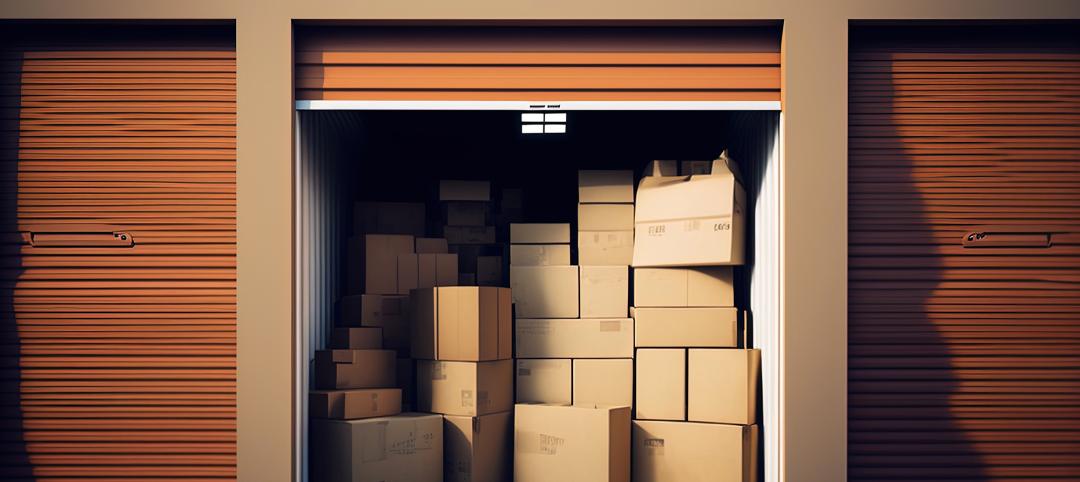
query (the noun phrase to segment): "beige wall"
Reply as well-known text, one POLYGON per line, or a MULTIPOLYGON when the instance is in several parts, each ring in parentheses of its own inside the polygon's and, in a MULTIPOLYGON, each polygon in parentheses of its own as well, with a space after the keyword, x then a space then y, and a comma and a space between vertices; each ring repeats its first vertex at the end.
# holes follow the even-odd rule
POLYGON ((292 471, 293 284, 292 279, 292 163, 291 20, 296 19, 431 20, 664 20, 781 19, 785 21, 784 110, 782 327, 783 339, 781 456, 784 480, 834 482, 846 478, 846 134, 847 26, 849 19, 1027 19, 1080 18, 1080 2, 1069 0, 552 0, 537 2, 493 0, 35 0, 0 0, 0 19, 236 19, 238 60, 239 338, 239 473, 245 481, 289 481, 292 471))

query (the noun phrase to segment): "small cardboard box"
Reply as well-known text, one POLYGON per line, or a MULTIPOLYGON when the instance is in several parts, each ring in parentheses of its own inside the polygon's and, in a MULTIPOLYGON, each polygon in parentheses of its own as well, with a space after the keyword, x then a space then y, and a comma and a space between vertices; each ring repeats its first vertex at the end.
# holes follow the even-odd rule
POLYGON ((578 266, 510 266, 510 285, 517 316, 524 318, 577 318, 579 314, 579 275, 578 266))
POLYGON ((510 264, 518 266, 531 266, 570 265, 570 246, 567 244, 515 244, 510 246, 510 264))
POLYGON ((418 267, 417 284, 416 289, 423 289, 442 286, 456 286, 458 283, 458 256, 455 254, 435 253, 428 253, 424 254, 417 254, 418 267))
POLYGON ((324 390, 314 390, 309 393, 309 413, 312 418, 321 418, 347 420, 377 417, 394 415, 401 412, 402 394, 399 388, 375 388, 373 389, 324 390))
POLYGON ((425 208, 424 203, 387 202, 357 202, 354 209, 354 233, 359 235, 369 233, 394 234, 404 234, 418 236, 424 235, 426 225, 425 208))
POLYGON ((485 202, 444 202, 445 210, 445 224, 455 226, 484 226, 488 224, 488 219, 489 205, 485 202))
POLYGON ((414 253, 414 237, 407 235, 394 235, 368 234, 363 237, 364 294, 408 294, 408 291, 402 292, 398 279, 398 255, 414 253))
POLYGON ((633 406, 634 367, 632 359, 574 359, 573 364, 573 404, 581 406, 633 406))
POLYGON ((635 347, 737 347, 739 342, 738 329, 738 313, 736 308, 637 308, 632 309, 635 322, 635 347))
POLYGON ((593 482, 630 482, 630 407, 600 407, 559 406, 536 404, 516 404, 515 408, 514 453, 514 482, 588 481, 593 482))
POLYGON ((633 171, 629 170, 578 170, 579 203, 634 203, 634 194, 633 171))
POLYGON ((477 256, 476 279, 478 286, 502 286, 505 284, 503 278, 503 260, 502 256, 477 256))
POLYGON ((634 307, 734 307, 734 288, 733 271, 731 267, 699 267, 695 268, 634 268, 634 307))
POLYGON ((578 204, 578 223, 577 227, 579 231, 634 231, 634 204, 578 204))
POLYGON ((448 253, 448 241, 444 238, 415 238, 415 252, 419 254, 443 254, 448 253))
POLYGON ((510 240, 511 244, 570 244, 570 223, 511 223, 510 228, 510 240))
POLYGON ((635 239, 633 267, 658 267, 735 265, 744 264, 746 194, 735 174, 735 168, 724 152, 712 165, 710 174, 686 176, 646 175, 638 184, 635 207, 635 239))
POLYGON ((572 370, 571 359, 516 359, 516 385, 515 402, 520 403, 541 403, 559 405, 570 405, 572 401, 572 370))
POLYGON ((577 236, 578 242, 578 257, 580 265, 628 265, 632 263, 634 244, 634 232, 632 229, 623 231, 579 231, 577 236))
POLYGON ((633 358, 633 324, 631 319, 533 319, 517 318, 516 323, 516 356, 520 358, 633 358))
POLYGON ((319 389, 385 388, 395 386, 396 380, 395 367, 395 352, 391 350, 318 350, 315 354, 313 364, 315 386, 319 389))
POLYGON ((443 416, 430 414, 405 413, 394 416, 345 421, 313 419, 311 426, 311 463, 313 480, 324 482, 443 482, 443 416))
POLYGON ((760 351, 756 349, 690 349, 688 355, 688 420, 692 421, 748 425, 757 423, 757 402, 760 380, 760 351))
POLYGON ((758 427, 754 425, 745 426, 737 425, 653 421, 637 421, 633 421, 633 472, 635 482, 704 481, 729 482, 755 482, 757 478, 758 456, 758 427))
POLYGON ((503 482, 511 480, 511 471, 513 434, 512 413, 510 411, 475 417, 444 415, 444 475, 447 482, 503 482))
POLYGON ((628 315, 629 297, 629 272, 627 266, 580 266, 580 318, 624 318, 628 315))
POLYGON ((643 420, 670 420, 681 421, 686 420, 686 349, 638 349, 636 354, 635 409, 635 418, 643 420))
POLYGON ((418 411, 449 415, 476 416, 511 410, 513 404, 513 360, 505 360, 482 362, 465 362, 417 360, 418 411))
POLYGON ((450 245, 475 245, 492 244, 496 242, 496 231, 494 226, 452 226, 448 225, 443 227, 443 234, 450 245))
POLYGON ((510 294, 508 288, 455 286, 433 288, 414 291, 411 297, 412 313, 412 330, 411 357, 419 359, 458 361, 482 361, 508 359, 512 357, 512 316, 510 294))
POLYGON ((356 327, 354 328, 334 328, 331 334, 330 347, 333 349, 382 349, 382 329, 378 327, 356 327))
POLYGON ((441 180, 439 188, 439 201, 490 201, 490 182, 486 181, 454 180, 441 180))

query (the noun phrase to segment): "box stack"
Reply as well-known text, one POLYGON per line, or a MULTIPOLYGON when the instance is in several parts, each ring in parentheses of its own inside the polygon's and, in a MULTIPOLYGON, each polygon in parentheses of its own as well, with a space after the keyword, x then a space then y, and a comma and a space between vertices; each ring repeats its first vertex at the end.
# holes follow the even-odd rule
MULTIPOLYGON (((443 216, 441 229, 449 244, 449 250, 459 256, 459 284, 465 286, 505 286, 505 265, 506 253, 503 245, 497 242, 496 218, 492 215, 491 188, 489 181, 441 180, 439 188, 439 198, 443 216)), ((504 212, 515 212, 509 207, 502 207, 508 203, 505 198, 500 204, 500 218, 504 212)), ((510 206, 520 205, 520 197, 510 200, 510 206)))
POLYGON ((411 352, 417 363, 418 409, 444 415, 445 480, 459 482, 503 481, 508 479, 510 471, 509 453, 512 441, 511 410, 513 406, 512 314, 510 289, 497 287, 458 286, 413 290, 410 299, 412 322, 411 352))
POLYGON ((655 160, 640 183, 637 198, 633 316, 635 325, 636 407, 632 433, 634 455, 632 466, 635 482, 720 480, 745 482, 756 478, 758 436, 756 412, 760 359, 759 351, 739 346, 738 313, 735 307, 733 265, 742 263, 742 236, 744 196, 731 165, 724 154, 706 170, 700 163, 683 163, 685 176, 675 176, 676 163, 655 160))

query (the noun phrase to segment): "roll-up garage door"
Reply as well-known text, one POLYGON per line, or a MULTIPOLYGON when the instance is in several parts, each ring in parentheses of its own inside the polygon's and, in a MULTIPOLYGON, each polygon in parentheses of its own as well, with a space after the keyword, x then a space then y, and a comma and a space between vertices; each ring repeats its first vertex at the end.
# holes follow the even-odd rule
POLYGON ((851 37, 849 139, 849 474, 851 480, 1080 480, 1080 42, 1072 25, 875 27, 855 28, 851 37))
POLYGON ((503 28, 487 27, 459 28, 311 27, 298 29, 296 60, 297 100, 427 100, 604 101, 611 100, 690 101, 780 101, 780 36, 778 27, 583 28, 503 28))
POLYGON ((4 252, 3 259, 2 364, 0 386, 0 480, 198 480, 235 478, 235 336, 236 332, 235 61, 232 27, 81 27, 69 24, 57 27, 7 25, 3 47, 2 135, 4 252))

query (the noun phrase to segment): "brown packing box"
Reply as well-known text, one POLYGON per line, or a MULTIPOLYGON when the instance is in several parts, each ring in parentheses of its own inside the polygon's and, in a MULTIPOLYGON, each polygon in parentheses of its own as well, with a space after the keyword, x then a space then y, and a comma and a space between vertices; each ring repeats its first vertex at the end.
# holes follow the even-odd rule
POLYGON ((629 272, 627 266, 580 266, 580 318, 624 318, 628 315, 629 297, 629 272))
POLYGON ((570 246, 566 244, 515 244, 510 246, 510 265, 525 266, 570 265, 570 246))
POLYGON ((339 313, 338 325, 345 326, 385 326, 399 321, 403 315, 403 304, 407 301, 407 297, 398 295, 368 295, 353 295, 342 297, 339 303, 339 313))
POLYGON ((633 359, 573 359, 573 401, 574 405, 593 406, 633 406, 634 369, 633 359))
POLYGON ((453 416, 449 415, 444 416, 444 477, 447 482, 503 482, 511 480, 511 464, 513 435, 512 412, 509 411, 476 417, 453 416))
POLYGON ((624 318, 602 319, 533 319, 517 318, 516 323, 515 355, 519 358, 632 358, 634 353, 633 344, 633 323, 631 319, 624 318))
POLYGON ((414 237, 407 235, 390 235, 368 234, 363 237, 364 290, 364 294, 408 294, 408 291, 402 292, 398 280, 398 256, 404 254, 412 254, 414 249, 414 237))
POLYGON ((634 268, 634 306, 639 307, 734 307, 734 292, 733 271, 731 267, 697 267, 693 268, 634 268))
POLYGON ((505 284, 503 278, 503 261, 501 256, 481 256, 477 257, 476 277, 477 286, 502 286, 505 284))
POLYGON ((570 223, 511 223, 510 228, 510 240, 511 244, 570 244, 570 223))
POLYGON ((739 342, 738 331, 738 313, 736 308, 642 308, 636 307, 632 310, 635 323, 635 347, 737 347, 739 342))
POLYGON ((330 346, 334 349, 382 349, 382 329, 378 327, 356 327, 354 328, 334 328, 331 334, 330 346))
POLYGON ((404 413, 395 416, 346 421, 328 420, 313 420, 311 426, 311 453, 312 480, 323 482, 443 482, 443 416, 430 414, 404 413))
POLYGON ((634 203, 634 196, 633 171, 629 170, 578 170, 578 203, 634 203))
POLYGON ((418 255, 413 252, 408 254, 400 254, 397 258, 397 293, 406 295, 412 290, 418 288, 418 278, 419 266, 418 255))
POLYGON ((441 180, 439 187, 439 201, 490 201, 490 182, 486 181, 456 180, 441 180))
POLYGON ((505 360, 482 362, 465 362, 417 360, 417 382, 418 410, 424 412, 432 412, 448 415, 475 416, 511 410, 513 403, 513 360, 505 360))
POLYGON ((517 316, 524 318, 577 318, 579 314, 579 275, 578 266, 510 266, 510 285, 517 316))
POLYGON ((599 407, 558 406, 537 404, 516 404, 514 419, 514 482, 586 481, 591 482, 630 482, 630 407, 599 407))
POLYGON ((457 254, 435 253, 428 253, 424 254, 417 254, 418 270, 416 289, 423 289, 441 286, 455 286, 459 283, 458 274, 458 258, 457 254))
POLYGON ((488 211, 489 207, 486 202, 444 202, 445 210, 445 224, 455 226, 484 226, 488 224, 488 211))
POLYGON ((632 231, 634 227, 634 204, 578 204, 578 222, 577 227, 578 231, 632 231))
POLYGON ((424 203, 387 202, 359 202, 355 204, 354 217, 354 234, 374 233, 387 234, 405 234, 419 236, 424 234, 426 225, 425 208, 424 203))
POLYGON ((738 265, 743 263, 744 250, 746 195, 743 188, 737 179, 726 152, 714 161, 709 175, 678 176, 652 175, 643 177, 638 186, 635 207, 635 237, 633 267, 738 265))
POLYGON ((347 420, 395 415, 401 412, 402 398, 401 390, 397 388, 374 388, 372 389, 325 390, 311 391, 309 395, 309 413, 312 418, 342 419, 347 420))
POLYGON ((634 420, 633 425, 633 472, 635 482, 668 482, 672 481, 689 482, 703 481, 716 482, 755 482, 757 478, 758 456, 758 426, 634 420))
POLYGON ((572 370, 571 359, 516 359, 516 368, 515 403, 540 403, 560 405, 570 405, 572 401, 572 370))
POLYGON ((403 410, 415 410, 416 406, 416 363, 414 359, 410 358, 396 358, 396 387, 402 390, 401 398, 403 410))
POLYGON ((415 238, 415 252, 419 254, 433 254, 448 253, 448 241, 444 238, 415 238))
POLYGON ((319 350, 315 353, 313 365, 315 386, 319 389, 375 388, 394 387, 396 382, 395 367, 395 352, 391 350, 319 350))
POLYGON ((635 418, 643 420, 672 420, 679 421, 686 420, 686 349, 638 349, 636 353, 635 408, 635 418))
POLYGON ((688 420, 692 421, 737 424, 747 425, 757 423, 757 403, 760 380, 760 351, 756 349, 690 349, 688 355, 688 420))
POLYGON ((413 358, 438 360, 479 361, 508 359, 512 357, 512 315, 509 289, 494 287, 441 287, 414 291, 411 297, 412 309, 412 334, 411 353, 413 358))
POLYGON ((577 236, 578 244, 578 259, 580 265, 628 265, 632 264, 634 245, 634 231, 632 229, 623 231, 579 231, 577 236))
POLYGON ((494 226, 452 226, 448 225, 443 227, 443 234, 450 245, 468 245, 491 244, 496 243, 496 231, 494 226))

